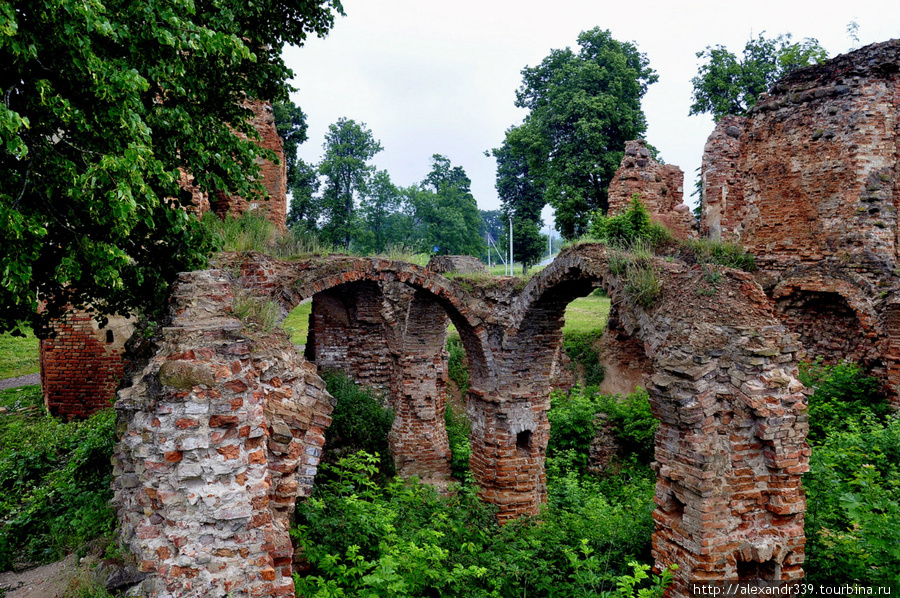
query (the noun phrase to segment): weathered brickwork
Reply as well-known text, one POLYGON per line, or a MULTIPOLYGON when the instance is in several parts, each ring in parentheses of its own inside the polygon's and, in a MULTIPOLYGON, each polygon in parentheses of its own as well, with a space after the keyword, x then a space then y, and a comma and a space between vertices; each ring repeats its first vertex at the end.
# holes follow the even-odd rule
POLYGON ((260 137, 260 146, 275 153, 279 162, 277 166, 273 161, 259 160, 261 181, 268 195, 268 200, 260 200, 248 201, 243 198, 219 192, 214 194, 215 199, 211 202, 214 210, 221 218, 230 215, 237 216, 252 210, 262 210, 270 221, 282 229, 286 228, 287 197, 285 161, 283 143, 276 129, 273 109, 270 102, 255 100, 245 103, 254 113, 251 123, 260 137))
POLYGON ((56 336, 40 341, 40 358, 42 390, 46 407, 52 415, 67 419, 87 417, 97 411, 109 408, 123 377, 123 346, 134 330, 131 320, 119 317, 111 317, 108 326, 101 330, 91 314, 83 310, 72 309, 52 325, 56 336))
POLYGON ((723 118, 708 141, 703 165, 704 203, 703 227, 711 237, 737 241, 755 254, 760 270, 757 278, 777 304, 777 311, 794 330, 801 332, 810 357, 821 355, 831 362, 846 359, 861 360, 884 378, 896 402, 900 381, 889 312, 897 292, 898 225, 897 219, 900 173, 900 39, 858 49, 817 66, 800 69, 778 82, 745 117, 723 118))
POLYGON ((324 441, 324 429, 329 425, 332 403, 313 367, 295 352, 284 334, 250 339, 239 321, 228 316, 232 288, 220 270, 182 274, 173 299, 173 319, 163 331, 158 352, 129 388, 120 391, 118 403, 120 439, 114 451, 114 501, 121 526, 121 539, 136 557, 142 571, 150 575, 141 585, 144 596, 293 596, 291 573, 292 548, 287 529, 297 498, 309 495, 324 441))
POLYGON ((609 186, 609 214, 613 215, 627 209, 634 195, 639 193, 641 201, 649 211, 653 220, 660 222, 672 231, 673 235, 680 239, 692 238, 697 236, 695 220, 688 206, 683 203, 684 173, 675 165, 662 165, 653 158, 644 140, 626 141, 625 155, 609 186))
POLYGON ((233 287, 281 303, 284 314, 305 298, 338 297, 343 310, 333 317, 360 333, 350 316, 372 324, 378 311, 384 320, 372 343, 386 344, 392 357, 391 396, 398 414, 391 440, 401 472, 446 480, 449 455, 442 423, 446 382, 443 347, 448 316, 461 334, 472 372, 466 410, 472 420, 472 471, 485 499, 498 504, 500 521, 536 512, 546 497, 544 459, 549 433, 547 414, 565 307, 574 298, 602 285, 613 300, 621 338, 632 338, 653 370, 649 386, 652 408, 661 421, 656 440, 658 479, 654 553, 658 565, 679 564, 675 595, 683 595, 687 579, 721 576, 731 579, 751 571, 770 579, 797 579, 802 573, 804 500, 799 476, 807 467, 805 398, 795 377, 799 342, 776 320, 767 297, 749 275, 725 270, 715 296, 696 294, 703 274, 700 268, 658 261, 665 292, 651 310, 637 308, 625 293, 623 281, 609 273, 603 246, 583 245, 570 248, 522 288, 516 278, 469 279, 464 286, 414 265, 373 258, 330 257, 285 263, 254 253, 221 255, 220 270, 185 274, 175 291, 172 322, 164 330, 158 351, 131 388, 119 392, 122 438, 116 449, 116 502, 129 547, 150 575, 143 585, 145 595, 201 595, 231 591, 236 595, 281 595, 289 592, 290 545, 285 530, 296 497, 307 495, 313 481, 332 404, 313 368, 280 333, 250 337, 228 311, 233 287))

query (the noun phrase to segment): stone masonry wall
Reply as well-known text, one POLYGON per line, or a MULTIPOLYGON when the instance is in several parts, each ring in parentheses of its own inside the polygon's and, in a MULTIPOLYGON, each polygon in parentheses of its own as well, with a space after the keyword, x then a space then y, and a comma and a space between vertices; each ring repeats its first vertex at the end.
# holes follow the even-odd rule
POLYGON ((702 175, 702 212, 700 232, 705 237, 715 240, 730 239, 729 233, 735 232, 741 217, 741 210, 744 205, 743 185, 739 172, 741 153, 741 138, 747 120, 742 116, 726 115, 719 121, 706 143, 704 150, 701 169, 702 175))
POLYGON ((231 293, 227 278, 218 270, 183 274, 175 290, 172 322, 164 328, 157 353, 130 387, 120 391, 117 403, 119 439, 114 450, 114 500, 121 527, 121 540, 137 558, 141 570, 149 576, 141 584, 142 595, 168 597, 195 596, 292 596, 291 562, 294 551, 287 531, 297 497, 309 496, 333 405, 313 367, 296 353, 284 334, 253 338, 247 337, 240 322, 229 316, 231 293))
POLYGON ((609 214, 613 215, 627 209, 634 194, 639 194, 641 201, 650 213, 653 220, 660 222, 672 231, 676 238, 683 239, 696 237, 695 220, 688 206, 683 203, 684 173, 675 165, 662 165, 652 158, 644 140, 626 141, 625 155, 609 186, 609 214))

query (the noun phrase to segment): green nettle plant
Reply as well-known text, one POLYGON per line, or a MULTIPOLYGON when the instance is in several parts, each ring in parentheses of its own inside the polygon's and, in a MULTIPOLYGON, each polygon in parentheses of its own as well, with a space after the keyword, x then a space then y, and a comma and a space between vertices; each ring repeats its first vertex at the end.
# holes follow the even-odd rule
POLYGON ((809 582, 900 584, 900 417, 890 414, 878 380, 868 376, 856 364, 846 363, 829 366, 818 360, 801 368, 801 381, 816 390, 809 401, 811 457, 810 468, 803 481, 807 494, 807 509, 805 528, 807 540, 805 568, 809 582))

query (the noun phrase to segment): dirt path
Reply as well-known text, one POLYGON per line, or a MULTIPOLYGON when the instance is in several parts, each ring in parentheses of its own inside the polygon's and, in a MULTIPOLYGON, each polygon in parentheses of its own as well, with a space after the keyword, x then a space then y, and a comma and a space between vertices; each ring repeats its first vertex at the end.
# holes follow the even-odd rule
POLYGON ((0 380, 0 390, 22 386, 40 384, 40 374, 38 373, 28 375, 10 378, 0 380))
POLYGON ((5 598, 61 598, 74 578, 84 569, 74 554, 71 554, 64 559, 60 561, 21 572, 8 571, 0 574, 0 597, 5 598))

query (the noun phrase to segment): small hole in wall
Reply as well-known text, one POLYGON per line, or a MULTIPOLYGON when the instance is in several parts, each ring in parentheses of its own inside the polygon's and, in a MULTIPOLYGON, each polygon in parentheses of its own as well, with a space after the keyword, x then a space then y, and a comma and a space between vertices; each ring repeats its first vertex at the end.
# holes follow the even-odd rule
POLYGON ((771 581, 777 579, 778 571, 777 572, 778 564, 774 561, 770 560, 762 563, 754 561, 747 562, 743 561, 737 561, 737 575, 739 581, 771 581))
POLYGON ((516 439, 516 446, 517 450, 526 452, 530 452, 532 435, 532 430, 525 430, 518 433, 516 439))
POLYGON ((114 339, 114 335, 112 330, 107 330, 105 334, 106 339, 106 343, 109 344, 113 343, 114 339))

